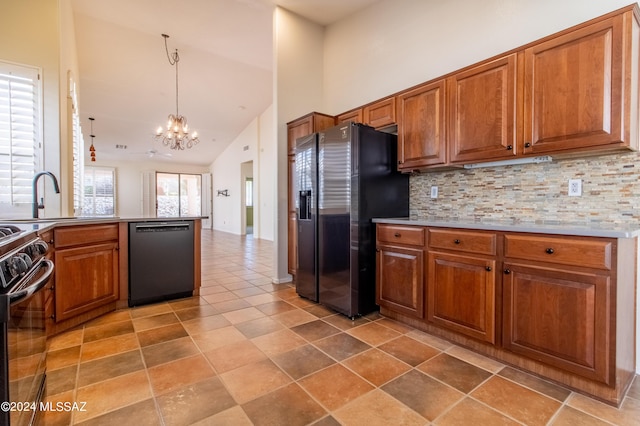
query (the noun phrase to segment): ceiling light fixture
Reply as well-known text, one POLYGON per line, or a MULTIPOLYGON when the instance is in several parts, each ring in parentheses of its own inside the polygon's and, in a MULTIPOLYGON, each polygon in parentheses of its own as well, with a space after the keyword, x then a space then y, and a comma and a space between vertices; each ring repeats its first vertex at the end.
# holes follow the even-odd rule
POLYGON ((91 140, 91 144, 89 149, 90 153, 90 161, 95 163, 96 159, 96 151, 94 145, 94 139, 95 135, 93 133, 93 121, 96 120, 92 117, 89 117, 90 123, 91 135, 90 133, 91 140))
POLYGON ((176 114, 169 114, 166 131, 162 127, 158 127, 155 138, 162 141, 163 145, 168 146, 172 149, 177 150, 183 150, 186 148, 190 148, 199 143, 199 139, 197 133, 189 134, 189 130, 186 117, 179 114, 178 103, 178 63, 180 59, 177 48, 170 56, 168 51, 167 40, 169 36, 165 34, 161 34, 164 40, 167 57, 171 66, 175 65, 176 73, 176 114))

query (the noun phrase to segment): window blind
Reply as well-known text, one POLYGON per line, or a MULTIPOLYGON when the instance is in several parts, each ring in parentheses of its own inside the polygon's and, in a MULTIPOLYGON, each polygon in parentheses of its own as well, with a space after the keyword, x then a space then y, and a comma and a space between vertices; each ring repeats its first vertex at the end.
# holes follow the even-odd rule
POLYGON ((37 69, 19 65, 0 62, 0 203, 7 203, 13 205, 32 203, 32 179, 39 166, 41 139, 40 90, 39 74, 37 69))

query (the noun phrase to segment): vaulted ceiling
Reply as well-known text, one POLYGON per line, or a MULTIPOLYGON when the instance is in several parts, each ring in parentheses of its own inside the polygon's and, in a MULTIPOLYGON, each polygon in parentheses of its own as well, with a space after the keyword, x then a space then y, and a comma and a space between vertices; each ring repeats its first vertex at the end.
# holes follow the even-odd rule
POLYGON ((380 0, 79 0, 72 0, 79 67, 80 115, 85 139, 89 142, 89 117, 96 118, 92 125, 99 161, 147 161, 151 151, 158 151, 153 160, 208 166, 246 126, 272 103, 273 61, 272 30, 273 10, 277 4, 321 25, 331 24, 380 0), (166 124, 168 114, 176 112, 175 68, 170 65, 165 52, 163 33, 169 35, 168 44, 169 52, 179 49, 179 112, 188 118, 190 129, 199 131, 200 143, 190 150, 172 151, 154 140, 155 129, 166 124), (115 145, 125 145, 127 149, 117 149, 115 145))

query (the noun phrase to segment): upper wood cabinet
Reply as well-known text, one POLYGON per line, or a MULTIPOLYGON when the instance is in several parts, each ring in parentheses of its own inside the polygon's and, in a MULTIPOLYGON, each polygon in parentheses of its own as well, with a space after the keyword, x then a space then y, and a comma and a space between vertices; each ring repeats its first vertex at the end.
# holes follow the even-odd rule
POLYGON ((363 123, 363 112, 362 107, 354 110, 346 112, 341 114, 336 117, 336 124, 339 124, 347 122, 363 123))
POLYGON ((292 156, 295 152, 295 144, 297 139, 330 127, 335 124, 335 117, 324 114, 313 112, 297 119, 291 122, 287 123, 288 139, 288 154, 292 156))
POLYGON ((430 166, 445 164, 447 160, 446 143, 446 111, 445 80, 440 80, 419 87, 397 96, 398 122, 398 168, 402 170, 410 170, 430 166))
POLYGON ((450 158, 452 163, 496 159, 506 159, 516 155, 516 84, 517 54, 512 54, 496 60, 458 73, 447 79, 449 106, 449 140, 450 158))
POLYGON ((377 129, 396 124, 396 101, 394 96, 389 98, 383 99, 372 104, 365 106, 363 110, 363 122, 368 125, 377 129))
POLYGON ((524 49, 524 154, 533 154, 595 149, 613 149, 623 147, 638 148, 638 40, 638 24, 633 17, 633 10, 591 24, 524 49))

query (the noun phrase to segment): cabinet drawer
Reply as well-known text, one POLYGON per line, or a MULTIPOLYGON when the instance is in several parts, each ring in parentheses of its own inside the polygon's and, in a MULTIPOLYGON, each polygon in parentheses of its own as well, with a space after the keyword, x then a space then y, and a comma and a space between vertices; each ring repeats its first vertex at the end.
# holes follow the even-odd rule
POLYGON ((496 255, 496 235, 491 233, 486 233, 449 229, 429 229, 429 244, 430 248, 435 248, 459 251, 464 252, 471 252, 477 254, 496 255))
POLYGON ((378 225, 377 230, 377 238, 379 242, 423 246, 425 243, 425 235, 424 228, 420 227, 411 227, 391 225, 378 225))
POLYGON ((611 270, 613 245, 612 241, 589 239, 545 237, 518 235, 505 235, 505 257, 524 259, 601 269, 611 270))
POLYGON ((58 248, 79 245, 83 245, 101 242, 114 241, 118 241, 118 223, 112 223, 114 224, 87 225, 64 227, 55 229, 54 240, 55 247, 58 248))

